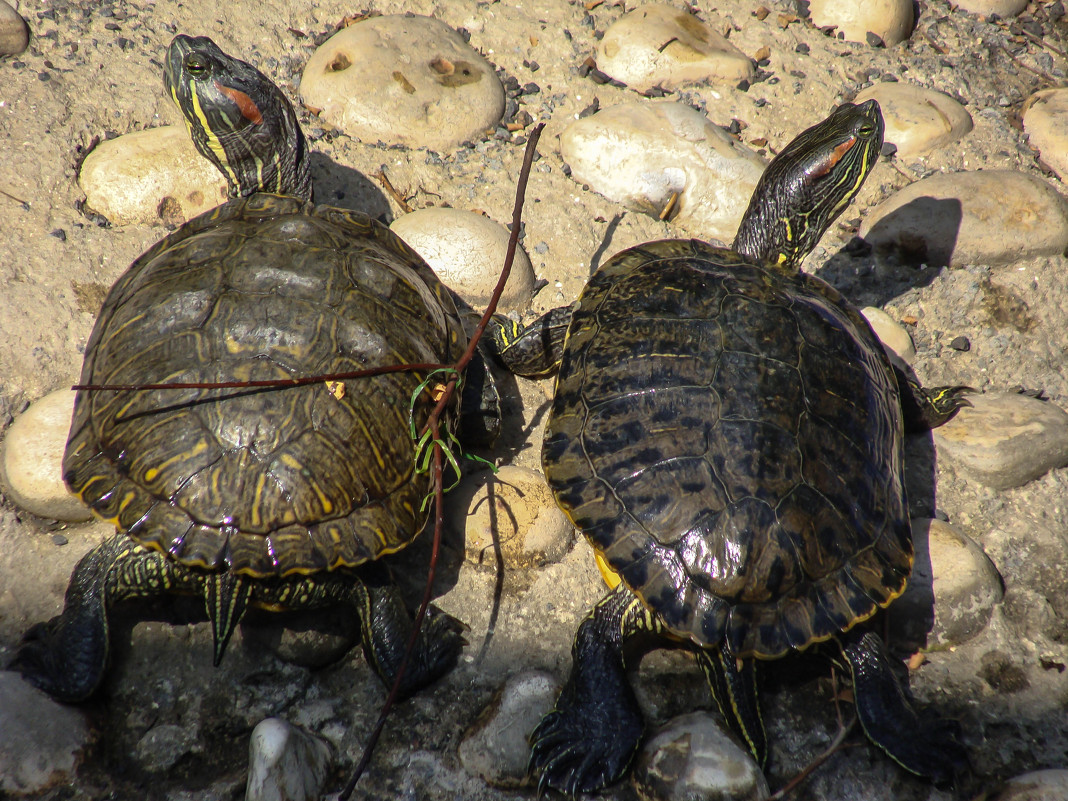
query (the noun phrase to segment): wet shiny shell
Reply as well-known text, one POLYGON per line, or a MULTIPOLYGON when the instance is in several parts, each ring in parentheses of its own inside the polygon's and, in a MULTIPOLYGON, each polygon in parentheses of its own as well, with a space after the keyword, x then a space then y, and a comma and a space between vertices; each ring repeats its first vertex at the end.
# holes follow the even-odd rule
POLYGON ((735 655, 773 658, 850 627, 902 592, 913 557, 901 469, 902 425, 895 377, 869 325, 835 290, 817 278, 758 266, 736 253, 693 241, 664 241, 624 251, 603 266, 584 289, 570 327, 543 450, 544 471, 559 503, 610 565, 675 634, 708 647, 726 639, 735 655))
MULTIPOLYGON (((264 390, 80 391, 64 462, 65 480, 93 509, 145 546, 169 553, 184 564, 264 576, 314 572, 359 564, 403 547, 417 534, 426 517, 418 509, 430 486, 426 474, 416 474, 408 413, 422 373, 398 373, 347 381, 342 394, 321 382, 304 387, 264 390)), ((82 384, 243 381, 334 373, 400 363, 454 363, 465 339, 451 297, 418 255, 384 227, 358 213, 319 207, 288 197, 258 195, 228 203, 188 223, 137 259, 111 290, 86 348, 82 384)), ((425 421, 433 401, 424 390, 414 406, 417 425, 425 421)))

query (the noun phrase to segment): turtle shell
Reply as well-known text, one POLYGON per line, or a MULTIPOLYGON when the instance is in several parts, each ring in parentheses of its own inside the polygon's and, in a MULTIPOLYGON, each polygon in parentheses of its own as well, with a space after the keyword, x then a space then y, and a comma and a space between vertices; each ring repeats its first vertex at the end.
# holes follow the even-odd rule
POLYGON ((836 290, 817 278, 752 262, 739 254, 694 240, 647 243, 616 255, 593 276, 579 299, 568 333, 543 450, 543 468, 559 504, 607 562, 673 634, 709 648, 725 640, 736 656, 774 658, 850 628, 902 593, 912 562, 911 536, 902 476, 902 420, 895 374, 868 323, 836 290))
MULTIPOLYGON (((269 389, 79 390, 64 462, 66 483, 96 512, 146 547, 165 552, 187 566, 231 570, 256 577, 308 573, 354 566, 406 546, 426 521, 419 507, 431 484, 427 474, 417 474, 408 417, 420 427, 433 404, 429 391, 416 392, 426 374, 413 371, 347 381, 342 388, 325 384, 269 389)), ((169 382, 236 382, 332 374, 391 364, 456 362, 466 341, 452 298, 423 260, 385 227, 362 214, 310 204, 292 197, 260 194, 228 203, 187 223, 136 260, 109 293, 86 348, 81 384, 130 385, 169 382)))

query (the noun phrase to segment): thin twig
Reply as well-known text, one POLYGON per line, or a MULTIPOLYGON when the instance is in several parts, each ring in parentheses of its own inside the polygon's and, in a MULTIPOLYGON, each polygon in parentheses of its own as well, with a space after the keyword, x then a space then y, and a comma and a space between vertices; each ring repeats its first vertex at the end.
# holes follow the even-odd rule
POLYGON ((384 164, 381 168, 372 175, 381 183, 383 187, 400 206, 405 213, 410 213, 414 210, 407 202, 405 197, 395 188, 387 176, 385 170, 384 164))

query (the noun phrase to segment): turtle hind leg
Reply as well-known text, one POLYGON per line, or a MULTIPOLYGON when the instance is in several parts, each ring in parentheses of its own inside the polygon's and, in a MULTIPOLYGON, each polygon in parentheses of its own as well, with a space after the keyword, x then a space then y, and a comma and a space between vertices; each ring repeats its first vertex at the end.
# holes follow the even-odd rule
POLYGON ((949 421, 960 408, 972 405, 964 395, 975 391, 971 388, 963 385, 926 388, 895 365, 894 369, 899 389, 905 430, 909 433, 921 433, 938 427, 949 421))
POLYGON ((33 627, 26 633, 11 665, 36 686, 55 698, 65 702, 79 702, 91 696, 101 684, 107 668, 110 648, 109 606, 127 597, 145 597, 166 594, 191 577, 174 574, 171 561, 161 554, 145 550, 121 533, 85 555, 76 566, 67 589, 63 613, 47 622, 33 627))
POLYGON ((842 636, 840 644, 851 673, 858 719, 868 738, 908 771, 939 783, 950 781, 968 768, 967 754, 959 741, 959 726, 953 721, 941 719, 931 720, 923 719, 912 705, 908 692, 895 675, 887 659, 882 642, 875 632, 851 633, 842 636))
POLYGON ((757 665, 753 659, 739 660, 732 654, 724 641, 717 649, 694 648, 694 652, 705 675, 724 720, 748 747, 761 769, 765 768, 767 760, 767 740, 759 703, 757 665))
POLYGON ((660 631, 656 622, 632 593, 622 583, 594 607, 580 625, 572 649, 572 670, 553 710, 544 717, 530 736, 532 750, 529 765, 530 772, 540 772, 539 793, 550 788, 575 796, 583 792, 594 792, 618 780, 625 772, 637 750, 643 734, 644 724, 635 694, 627 679, 622 646, 631 634, 660 631))

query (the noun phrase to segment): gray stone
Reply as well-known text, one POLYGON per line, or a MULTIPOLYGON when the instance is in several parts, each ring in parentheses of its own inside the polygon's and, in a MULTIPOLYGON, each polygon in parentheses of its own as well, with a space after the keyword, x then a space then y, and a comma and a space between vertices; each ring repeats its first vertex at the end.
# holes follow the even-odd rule
POLYGON ((60 705, 25 682, 19 674, 0 670, 0 755, 0 794, 29 795, 72 782, 76 770, 90 743, 90 731, 83 714, 78 708, 60 705))
POLYGON ((995 607, 1003 597, 1002 580, 996 568, 980 546, 945 522, 934 519, 913 519, 912 526, 916 557, 905 593, 893 605, 892 623, 906 627, 906 635, 913 639, 926 635, 928 646, 956 646, 979 634, 987 625, 995 607))
POLYGON ((79 173, 79 185, 86 196, 86 204, 114 224, 142 223, 178 225, 205 211, 212 209, 227 199, 227 183, 215 166, 196 151, 185 126, 163 126, 131 133, 101 142, 85 159, 79 173))
POLYGON ((541 719, 554 705, 559 689, 558 683, 552 675, 538 671, 528 671, 511 676, 465 735, 459 747, 459 757, 466 771, 494 786, 508 788, 520 787, 528 784, 527 763, 530 753, 528 737, 541 719))
POLYGON ((325 741, 279 718, 269 718, 260 722, 252 732, 249 749, 250 764, 245 799, 249 801, 314 801, 320 798, 335 758, 333 748, 325 741))
POLYGON ((810 0, 809 12, 812 23, 818 27, 833 25, 849 41, 865 43, 869 32, 875 34, 889 47, 909 38, 914 23, 912 0, 867 0, 861 3, 854 0, 810 0))
POLYGON ((1023 774, 1006 781, 998 790, 986 796, 987 801, 1064 801, 1068 796, 1068 768, 1041 770, 1023 774))
POLYGON ((4 0, 0 0, 0 56, 9 55, 16 55, 23 52, 28 45, 29 37, 29 29, 25 20, 4 0))
POLYGON ((996 563, 1005 578, 1006 589, 1000 612, 1015 630, 1037 640, 1041 637, 1060 642, 1068 641, 1068 573, 1063 568, 1068 562, 1068 542, 1060 525, 1053 530, 1029 524, 1017 532, 996 528, 983 538, 984 549, 996 563))
POLYGON ((494 129, 502 117, 505 103, 504 89, 492 65, 466 42, 461 35, 438 19, 416 15, 388 16, 370 17, 337 32, 310 57, 301 80, 301 96, 307 105, 319 109, 321 118, 350 135, 372 144, 378 141, 439 150, 450 150, 465 141, 482 139, 486 131, 494 129))
MULTIPOLYGON (((509 230, 488 217, 476 212, 450 208, 435 207, 418 210, 400 217, 392 223, 391 230, 421 255, 447 285, 473 306, 483 309, 488 304, 503 267, 509 239, 509 230)), ((530 305, 533 293, 534 273, 529 258, 521 246, 516 249, 508 281, 497 306, 500 311, 525 311, 530 305)))
POLYGON ((1038 91, 1025 102, 1022 120, 1031 147, 1039 153, 1043 161, 1056 172, 1062 181, 1068 181, 1068 88, 1060 88, 1038 91))
POLYGON ((597 48, 597 65, 600 70, 637 91, 644 92, 656 87, 668 90, 695 83, 733 86, 742 80, 752 79, 755 70, 752 60, 706 24, 687 12, 662 4, 644 5, 623 15, 607 29, 597 48))
POLYGON ((668 217, 701 237, 732 241, 765 164, 762 159, 695 110, 682 104, 641 102, 615 105, 569 125, 560 135, 561 154, 572 170, 572 177, 609 199, 658 217, 672 204, 668 217))
POLYGON ((866 307, 860 310, 875 332, 887 353, 893 358, 897 358, 906 365, 910 364, 915 360, 916 351, 910 335, 904 326, 899 323, 883 310, 876 307, 866 307))
POLYGON ((1020 486, 1054 468, 1068 464, 1068 413, 1053 404, 1020 394, 1008 393, 989 393, 967 396, 973 407, 962 408, 953 419, 933 432, 939 456, 947 457, 961 468, 965 474, 986 485, 998 489, 1007 489, 1020 486))
POLYGON ((866 216, 859 231, 860 236, 872 244, 878 253, 893 253, 906 261, 934 266, 960 266, 973 263, 999 265, 1039 256, 1060 255, 1068 245, 1068 204, 1049 184, 1028 174, 1004 169, 934 175, 914 183, 897 192, 866 216))
POLYGON ((958 141, 974 128, 971 117, 962 105, 944 93, 901 82, 877 83, 857 94, 854 102, 860 103, 874 98, 879 103, 885 125, 884 140, 896 146, 898 158, 910 158, 926 154, 936 149, 958 141))
POLYGON ((141 737, 136 746, 135 757, 140 767, 148 773, 160 773, 168 771, 187 754, 195 750, 197 746, 197 731, 174 724, 161 724, 153 727, 141 737))
POLYGON ((670 721, 650 736, 637 757, 632 780, 639 796, 645 801, 761 801, 768 797, 769 789, 762 772, 750 755, 722 728, 718 718, 707 712, 700 711, 684 715, 670 721))
POLYGON ((466 558, 476 564, 496 565, 498 552, 505 569, 536 567, 559 561, 567 552, 573 541, 574 528, 554 501, 552 494, 541 473, 524 467, 506 465, 499 468, 496 474, 488 470, 465 477, 459 486, 445 497, 449 509, 448 520, 463 520, 466 558))
POLYGON ((38 516, 70 522, 80 522, 92 518, 89 509, 66 486, 63 480, 62 461, 73 411, 75 393, 69 389, 61 389, 44 396, 33 403, 13 422, 6 433, 0 453, 0 479, 9 497, 20 507, 38 516))

